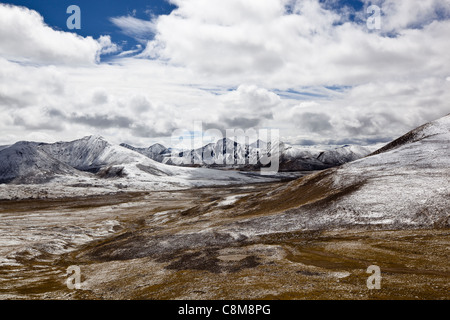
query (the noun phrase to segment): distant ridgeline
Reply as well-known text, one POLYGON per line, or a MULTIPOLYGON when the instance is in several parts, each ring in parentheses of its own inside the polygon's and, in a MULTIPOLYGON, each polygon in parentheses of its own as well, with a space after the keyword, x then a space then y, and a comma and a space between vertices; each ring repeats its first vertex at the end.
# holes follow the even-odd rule
POLYGON ((230 168, 238 170, 257 170, 263 166, 261 162, 261 157, 267 156, 277 156, 273 153, 278 153, 280 165, 280 171, 299 171, 320 170, 336 166, 365 157, 373 151, 369 147, 353 146, 331 147, 327 149, 307 148, 288 146, 280 141, 278 151, 275 151, 270 142, 269 143, 259 140, 251 144, 241 144, 230 139, 225 138, 196 149, 178 151, 167 148, 160 144, 155 144, 147 148, 137 148, 127 144, 121 144, 121 146, 140 153, 158 162, 170 165, 193 167, 224 168, 230 168))

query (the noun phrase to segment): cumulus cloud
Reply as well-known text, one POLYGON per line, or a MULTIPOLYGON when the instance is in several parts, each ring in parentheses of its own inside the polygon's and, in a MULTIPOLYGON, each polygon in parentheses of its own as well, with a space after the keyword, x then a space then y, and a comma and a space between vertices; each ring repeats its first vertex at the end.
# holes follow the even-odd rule
POLYGON ((410 1, 386 0, 365 0, 365 5, 377 5, 383 10, 382 23, 381 27, 384 32, 394 32, 408 28, 421 28, 435 21, 444 20, 450 18, 450 1, 446 0, 410 1))
POLYGON ((82 115, 76 114, 72 114, 66 119, 70 122, 82 124, 97 128, 109 128, 113 127, 118 128, 129 128, 133 122, 133 120, 125 116, 104 114, 82 115))
POLYGON ((51 131, 55 132, 59 131, 64 130, 65 127, 63 122, 53 121, 48 121, 48 119, 39 107, 29 107, 31 108, 13 110, 13 111, 9 113, 9 117, 7 119, 7 123, 15 127, 19 127, 26 132, 42 130, 40 131, 51 131))
POLYGON ((109 35, 107 36, 100 36, 98 40, 97 41, 100 46, 100 50, 97 51, 97 61, 99 60, 99 56, 101 55, 105 55, 109 54, 116 53, 122 49, 116 44, 111 41, 111 37, 109 35))
POLYGON ((155 38, 150 40, 141 57, 158 57, 210 76, 214 79, 226 77, 232 82, 243 81, 267 87, 287 88, 316 85, 357 85, 364 82, 402 77, 406 78, 417 77, 425 73, 442 77, 442 71, 450 69, 450 63, 445 57, 450 45, 446 38, 446 32, 450 27, 446 18, 450 1, 380 1, 384 15, 382 21, 385 32, 370 32, 365 23, 367 16, 364 10, 357 13, 363 17, 354 23, 316 0, 290 1, 286 0, 248 1, 232 0, 228 1, 212 0, 173 1, 179 7, 169 15, 159 17, 155 22, 157 30, 155 38), (386 34, 393 30, 398 34, 394 39, 386 34), (422 26, 419 30, 413 26, 422 26))
POLYGON ((241 129, 246 129, 253 128, 257 127, 260 123, 262 119, 254 118, 234 117, 232 118, 227 118, 223 119, 224 124, 230 129, 236 128, 241 129))
POLYGON ((39 14, 26 8, 0 5, 0 109, 2 113, 0 145, 23 139, 31 132, 41 132, 43 137, 55 136, 59 139, 74 139, 91 133, 100 134, 117 143, 124 141, 140 145, 163 141, 176 129, 191 129, 194 121, 202 121, 205 129, 212 128, 220 130, 255 127, 280 129, 282 140, 292 143, 366 143, 386 142, 425 122, 448 114, 450 62, 448 58, 450 23, 448 12, 449 0, 439 1, 365 1, 363 8, 357 12, 350 7, 336 8, 337 1, 299 0, 228 0, 171 0, 178 7, 169 14, 142 21, 133 16, 115 17, 110 20, 125 33, 141 42, 143 46, 119 55, 110 63, 99 63, 99 55, 121 52, 108 36, 94 39, 54 30, 44 24, 39 14), (367 30, 365 9, 371 2, 382 7, 382 30, 367 30))
POLYGON ((273 119, 273 109, 277 107, 281 104, 281 100, 278 95, 264 88, 253 85, 244 85, 239 86, 237 89, 222 95, 223 112, 226 118, 235 117, 240 116, 241 119, 245 118, 262 119, 273 119))
POLYGON ((0 4, 0 56, 15 61, 34 63, 52 64, 86 65, 98 63, 99 53, 109 53, 117 51, 117 47, 111 43, 109 36, 103 36, 98 41, 89 36, 84 38, 73 33, 58 31, 51 28, 45 24, 42 16, 35 11, 27 8, 3 4, 0 4))
POLYGON ((106 93, 103 91, 98 91, 94 93, 92 98, 92 102, 97 105, 103 105, 107 103, 109 99, 107 93, 106 93))
POLYGON ((318 113, 306 112, 298 115, 298 123, 301 128, 308 131, 312 132, 323 133, 324 131, 328 131, 332 129, 332 126, 330 122, 331 117, 323 113, 318 113))

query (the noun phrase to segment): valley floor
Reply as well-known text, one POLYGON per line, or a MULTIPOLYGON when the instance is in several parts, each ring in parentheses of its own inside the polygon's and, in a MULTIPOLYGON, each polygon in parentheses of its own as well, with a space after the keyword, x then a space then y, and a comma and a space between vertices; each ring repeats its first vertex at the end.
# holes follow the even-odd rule
POLYGON ((0 201, 0 299, 450 299, 450 284, 449 253, 450 229, 414 230, 384 230, 353 228, 334 230, 302 230, 290 232, 243 234, 237 231, 245 227, 251 217, 239 208, 243 198, 259 193, 266 193, 282 184, 269 183, 252 185, 156 192, 122 193, 115 195, 48 200, 0 201), (68 266, 80 266, 82 283, 80 290, 69 290, 66 285, 68 266), (371 264, 381 268, 381 289, 368 290, 366 282, 370 274, 365 272, 371 264))

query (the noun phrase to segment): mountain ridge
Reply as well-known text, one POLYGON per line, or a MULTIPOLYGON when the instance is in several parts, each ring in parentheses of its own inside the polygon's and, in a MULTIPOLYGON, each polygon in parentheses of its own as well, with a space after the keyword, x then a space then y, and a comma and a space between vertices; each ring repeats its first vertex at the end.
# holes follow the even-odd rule
POLYGON ((426 124, 415 129, 396 140, 395 148, 381 148, 379 152, 358 160, 295 180, 266 194, 259 194, 249 198, 243 209, 249 215, 267 215, 247 220, 245 233, 267 233, 290 230, 317 230, 352 227, 371 228, 450 228, 450 217, 448 213, 450 206, 450 115, 426 124))
POLYGON ((135 151, 110 143, 100 136, 88 136, 80 139, 67 142, 46 143, 32 142, 19 142, 4 149, 0 150, 0 199, 24 198, 49 197, 83 196, 88 195, 120 192, 124 190, 133 191, 168 190, 188 188, 200 186, 252 183, 278 181, 273 178, 246 174, 234 171, 219 171, 206 168, 186 168, 166 165, 153 160, 135 151))
MULTIPOLYGON (((261 140, 258 140, 250 144, 241 144, 231 139, 225 138, 209 143, 199 148, 175 152, 159 144, 155 144, 147 148, 137 148, 127 144, 120 145, 140 153, 156 161, 166 164, 177 166, 217 168, 226 167, 231 167, 236 169, 253 170, 258 170, 263 166, 260 162, 262 156, 275 153, 271 143, 267 143, 261 140), (155 151, 156 145, 160 147, 155 151)), ((372 151, 369 147, 348 145, 337 147, 324 149, 319 151, 306 148, 287 146, 283 142, 279 142, 278 152, 280 163, 280 171, 300 171, 321 170, 340 165, 350 161, 354 161, 370 154, 372 151)))

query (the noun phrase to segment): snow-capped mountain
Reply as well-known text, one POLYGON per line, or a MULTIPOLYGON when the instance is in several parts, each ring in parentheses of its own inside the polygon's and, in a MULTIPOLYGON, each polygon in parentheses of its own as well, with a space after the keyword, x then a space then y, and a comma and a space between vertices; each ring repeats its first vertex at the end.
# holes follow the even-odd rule
POLYGON ((70 142, 59 142, 52 144, 41 144, 40 149, 50 155, 57 160, 71 166, 80 171, 90 171, 97 172, 102 166, 118 164, 129 161, 125 157, 126 153, 115 151, 113 147, 105 140, 99 136, 91 136, 70 142))
POLYGON ((118 145, 111 144, 101 137, 97 136, 91 136, 69 142, 60 142, 51 144, 32 142, 19 142, 0 151, 0 198, 20 197, 35 197, 31 188, 29 192, 24 192, 20 185, 34 185, 50 194, 60 193, 63 195, 85 193, 102 193, 106 191, 113 192, 123 188, 130 190, 160 190, 212 185, 218 185, 238 183, 249 183, 270 180, 260 177, 247 175, 230 171, 226 172, 203 168, 184 168, 166 165, 153 160, 140 153, 118 145), (19 185, 16 189, 13 185, 19 185))
POLYGON ((77 175, 78 171, 69 165, 56 160, 49 154, 42 150, 42 144, 31 142, 18 142, 13 145, 0 150, 0 183, 5 183, 13 181, 20 183, 24 183, 28 182, 33 183, 40 183, 48 181, 56 175, 77 175))
POLYGON ((158 143, 151 146, 147 148, 136 148, 130 145, 123 143, 119 145, 121 146, 137 152, 146 156, 149 158, 154 160, 158 162, 163 162, 164 157, 170 156, 170 152, 172 151, 161 144, 158 143))
POLYGON ((261 168, 261 157, 266 156, 279 156, 280 167, 280 171, 298 171, 321 170, 359 159, 370 154, 373 150, 367 147, 346 145, 341 147, 331 147, 319 149, 307 148, 288 146, 281 142, 274 143, 258 140, 248 145, 238 143, 228 138, 224 138, 214 143, 207 144, 201 148, 179 152, 173 152, 161 145, 155 145, 148 148, 136 148, 126 144, 122 144, 122 146, 140 153, 156 161, 171 165, 193 167, 231 167, 238 169, 257 170, 261 168), (278 149, 273 148, 278 145, 278 149))
POLYGON ((211 143, 206 145, 201 148, 174 153, 169 154, 163 159, 163 163, 175 165, 198 166, 203 166, 207 167, 212 166, 226 166, 243 165, 248 163, 249 155, 249 148, 230 139, 226 138, 219 140, 215 143, 211 143))
MULTIPOLYGON (((11 181, 17 183, 32 183, 43 180, 48 181, 56 176, 65 175, 72 175, 77 176, 82 175, 88 172, 97 173, 104 169, 116 166, 124 167, 131 164, 138 163, 142 166, 147 166, 160 173, 170 174, 170 170, 167 172, 158 167, 166 167, 149 159, 136 152, 112 145, 101 137, 97 136, 90 136, 70 142, 59 142, 52 144, 29 142, 19 142, 11 146, 0 151, 1 166, 0 177, 2 181, 7 182, 11 181)), ((127 173, 132 174, 132 169, 127 173)))
POLYGON ((254 201, 249 199, 248 207, 241 210, 256 211, 263 211, 269 215, 249 220, 244 226, 251 228, 245 231, 254 234, 294 230, 339 228, 344 227, 379 227, 396 229, 409 227, 422 228, 450 227, 450 114, 440 119, 426 124, 408 133, 365 158, 313 174, 285 185, 267 194, 256 194, 254 201))
POLYGON ((345 146, 321 152, 317 159, 326 164, 334 166, 337 164, 342 164, 360 159, 370 154, 372 150, 370 148, 361 146, 353 145, 345 145, 345 146))
POLYGON ((370 154, 373 150, 372 148, 368 147, 352 145, 347 145, 339 147, 317 148, 305 148, 288 146, 284 148, 281 155, 280 165, 281 171, 312 170, 320 170, 341 165, 345 163, 360 159, 370 154))

